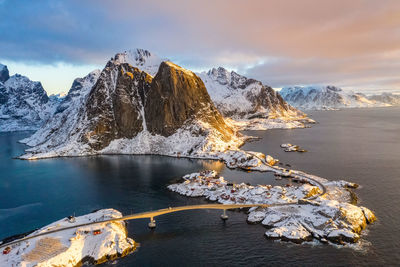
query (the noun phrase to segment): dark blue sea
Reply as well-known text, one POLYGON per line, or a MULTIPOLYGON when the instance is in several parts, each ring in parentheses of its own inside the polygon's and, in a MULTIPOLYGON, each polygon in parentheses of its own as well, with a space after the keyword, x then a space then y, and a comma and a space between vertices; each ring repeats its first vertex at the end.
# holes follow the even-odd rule
MULTIPOLYGON (((398 265, 400 261, 400 108, 376 108, 370 109, 352 109, 340 111, 316 111, 309 114, 319 123, 307 129, 256 131, 246 132, 246 134, 262 137, 259 141, 246 144, 243 148, 272 155, 295 168, 331 179, 345 179, 362 185, 356 190, 361 205, 368 207, 376 213, 379 221, 370 226, 363 237, 363 247, 361 251, 348 248, 339 248, 328 245, 299 245, 265 239, 263 234, 265 230, 262 225, 247 225, 244 212, 228 212, 230 219, 224 223, 220 220, 220 211, 190 211, 165 215, 157 218, 157 228, 153 231, 147 230, 147 220, 130 221, 128 225, 129 236, 141 244, 135 253, 103 266, 234 266, 238 265, 255 266, 278 265, 310 266, 321 265, 335 266, 352 265, 398 265), (308 153, 287 153, 280 148, 280 144, 289 142, 308 149, 308 153)), ((246 172, 227 169, 221 162, 184 159, 156 156, 107 156, 63 158, 29 161, 14 159, 27 147, 16 142, 32 132, 14 133, 0 133, 0 239, 40 227, 71 214, 80 215, 102 208, 115 208, 126 214, 176 206, 208 202, 200 198, 187 198, 167 190, 166 186, 176 181, 185 174, 206 169, 217 169, 228 180, 236 182, 249 182, 253 184, 279 184, 271 173, 246 172)))

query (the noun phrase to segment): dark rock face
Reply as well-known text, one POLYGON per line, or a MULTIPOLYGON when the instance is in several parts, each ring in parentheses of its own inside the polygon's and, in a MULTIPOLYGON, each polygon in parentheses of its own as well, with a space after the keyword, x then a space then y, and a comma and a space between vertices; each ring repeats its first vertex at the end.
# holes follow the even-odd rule
POLYGON ((2 82, 0 82, 0 104, 4 104, 7 103, 9 96, 8 98, 7 90, 2 82))
POLYGON ((99 150, 107 146, 113 139, 126 138, 131 138, 137 135, 143 128, 143 100, 145 93, 149 90, 152 77, 146 73, 125 63, 123 64, 115 65, 111 62, 109 62, 91 91, 86 106, 86 114, 89 124, 86 130, 86 134, 82 136, 82 141, 89 144, 94 150, 99 150))
POLYGON ((170 62, 163 62, 160 66, 159 70, 152 82, 145 107, 146 121, 147 128, 151 133, 158 134, 165 136, 170 136, 178 129, 182 127, 184 123, 194 119, 202 119, 208 122, 215 127, 223 127, 225 124, 223 119, 213 104, 201 79, 192 72, 181 68, 170 62))
MULTIPOLYGON (((148 74, 126 63, 118 64, 110 60, 91 91, 85 106, 85 111, 80 115, 81 119, 87 121, 81 134, 80 140, 95 150, 100 150, 108 146, 112 140, 123 138, 131 139, 143 130, 147 130, 151 133, 167 137, 173 134, 179 129, 190 124, 195 120, 200 120, 212 126, 221 133, 222 138, 228 141, 234 130, 227 126, 223 118, 213 104, 201 79, 193 73, 170 62, 163 62, 160 66, 157 75, 153 78, 148 74)), ((204 135, 201 130, 196 134, 204 135)))
POLYGON ((4 82, 3 83, 8 80, 10 76, 9 77, 9 72, 7 66, 3 65, 0 64, 0 82, 4 82))

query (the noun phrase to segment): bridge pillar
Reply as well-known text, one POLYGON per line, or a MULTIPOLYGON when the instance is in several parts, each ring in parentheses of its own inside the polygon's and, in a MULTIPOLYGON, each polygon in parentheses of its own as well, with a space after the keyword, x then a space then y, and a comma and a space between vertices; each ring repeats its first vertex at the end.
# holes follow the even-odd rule
POLYGON ((226 220, 229 218, 227 214, 226 213, 226 209, 224 209, 223 212, 222 216, 221 214, 221 219, 225 221, 226 220))
POLYGON ((148 225, 149 228, 152 229, 156 228, 156 222, 152 216, 148 225))

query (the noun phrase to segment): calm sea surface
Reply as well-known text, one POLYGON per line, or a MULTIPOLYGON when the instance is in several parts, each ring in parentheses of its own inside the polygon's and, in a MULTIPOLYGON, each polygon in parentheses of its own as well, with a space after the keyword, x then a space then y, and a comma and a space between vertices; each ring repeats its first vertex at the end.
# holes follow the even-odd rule
MULTIPOLYGON (((368 227, 367 234, 363 236, 364 249, 360 251, 326 245, 299 245, 269 240, 263 236, 264 228, 260 225, 246 225, 246 214, 239 212, 228 212, 229 220, 225 223, 219 219, 220 211, 191 211, 166 215, 157 218, 157 229, 149 232, 146 220, 131 221, 128 225, 129 236, 142 244, 137 251, 125 258, 104 265, 125 266, 140 265, 166 266, 245 265, 249 266, 260 265, 395 265, 400 263, 400 108, 383 108, 379 109, 355 109, 340 111, 322 111, 309 113, 319 123, 308 129, 259 131, 252 131, 247 134, 263 137, 259 141, 247 144, 242 148, 271 154, 295 168, 331 179, 343 179, 359 183, 362 187, 356 190, 361 204, 373 210, 378 218, 378 222, 368 227), (286 153, 278 146, 286 141, 306 148, 308 153, 286 153)), ((63 158, 34 161, 24 161, 11 158, 21 154, 26 146, 16 143, 31 133, 0 133, 0 238, 27 231, 47 224, 71 214, 81 215, 101 208, 115 208, 126 214, 158 209, 173 206, 206 203, 202 198, 187 198, 168 191, 165 187, 185 174, 210 168, 220 170, 226 179, 236 182, 249 182, 253 184, 277 184, 271 173, 250 173, 225 169, 223 164, 216 162, 153 156, 109 156, 78 158, 63 158)))

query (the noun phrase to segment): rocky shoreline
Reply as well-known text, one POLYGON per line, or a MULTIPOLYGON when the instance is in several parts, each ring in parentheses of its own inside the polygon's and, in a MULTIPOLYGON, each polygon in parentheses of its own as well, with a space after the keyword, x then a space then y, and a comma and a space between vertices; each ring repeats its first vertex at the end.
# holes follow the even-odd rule
POLYGON ((265 235, 269 238, 298 243, 315 239, 325 243, 340 244, 355 243, 359 241, 361 232, 369 224, 375 221, 376 217, 369 209, 349 203, 351 198, 347 189, 355 185, 344 181, 331 182, 321 178, 319 182, 323 182, 323 186, 327 188, 325 194, 318 186, 305 179, 296 179, 297 183, 289 183, 285 186, 258 185, 254 186, 247 184, 234 184, 227 181, 215 171, 205 171, 203 172, 189 174, 183 177, 184 181, 180 183, 169 185, 170 190, 189 197, 201 197, 224 204, 268 204, 272 207, 264 208, 251 208, 248 213, 247 221, 254 224, 260 223, 267 228, 265 235))

